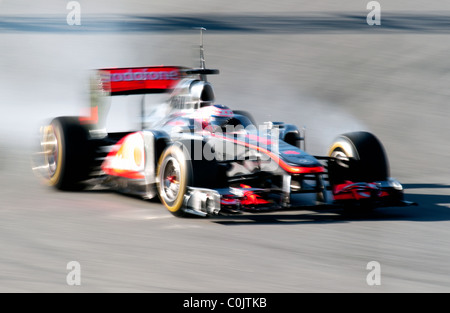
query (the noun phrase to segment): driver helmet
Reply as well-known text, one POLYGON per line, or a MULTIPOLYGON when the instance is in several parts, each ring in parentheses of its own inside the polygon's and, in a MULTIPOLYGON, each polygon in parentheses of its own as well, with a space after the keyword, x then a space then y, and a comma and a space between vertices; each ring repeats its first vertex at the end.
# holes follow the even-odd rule
POLYGON ((226 106, 218 104, 215 104, 199 109, 203 129, 209 128, 214 129, 217 127, 224 128, 233 117, 234 115, 232 110, 226 106))

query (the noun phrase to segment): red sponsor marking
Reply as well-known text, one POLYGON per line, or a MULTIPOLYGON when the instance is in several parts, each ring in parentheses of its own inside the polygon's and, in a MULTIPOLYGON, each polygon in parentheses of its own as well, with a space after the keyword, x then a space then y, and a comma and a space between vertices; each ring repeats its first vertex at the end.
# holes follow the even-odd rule
POLYGON ((259 135, 249 134, 246 137, 250 139, 251 140, 256 141, 264 145, 268 145, 272 144, 272 141, 270 139, 258 136, 259 135))
MULTIPOLYGON (((333 195, 335 200, 357 200, 368 199, 372 197, 372 192, 379 189, 372 183, 358 184, 347 180, 344 184, 340 184, 333 187, 333 195)), ((390 196, 388 192, 384 191, 380 191, 376 196, 380 198, 390 196)))
POLYGON ((103 170, 107 175, 125 177, 125 178, 134 179, 144 179, 145 177, 142 173, 134 171, 129 170, 125 170, 110 168, 103 168, 103 170))
POLYGON ((124 177, 131 179, 144 179, 145 177, 142 172, 125 169, 121 169, 109 167, 109 162, 107 161, 116 157, 120 154, 122 149, 123 149, 123 145, 126 139, 126 138, 131 135, 127 135, 118 141, 117 143, 108 154, 105 161, 101 167, 102 169, 107 175, 124 177))
POLYGON ((301 154, 300 152, 292 150, 287 150, 289 151, 283 151, 283 154, 292 155, 297 155, 301 154))
MULTIPOLYGON (((253 191, 249 190, 248 191, 244 191, 244 198, 240 201, 242 205, 248 206, 251 205, 259 205, 270 204, 270 202, 264 199, 260 196, 254 193, 253 191)), ((248 185, 240 184, 241 188, 248 189, 252 187, 248 185)))
POLYGON ((137 90, 168 90, 173 89, 181 77, 180 68, 178 67, 170 67, 162 66, 160 67, 125 68, 119 68, 115 69, 113 68, 100 70, 103 82, 103 86, 105 90, 109 90, 111 93, 130 92, 137 90))
POLYGON ((94 106, 89 109, 89 116, 80 116, 79 119, 80 123, 85 125, 88 124, 97 124, 98 122, 98 106, 94 106))
POLYGON ((172 120, 174 121, 170 121, 166 124, 168 125, 173 126, 182 126, 186 125, 186 123, 180 120, 172 120))

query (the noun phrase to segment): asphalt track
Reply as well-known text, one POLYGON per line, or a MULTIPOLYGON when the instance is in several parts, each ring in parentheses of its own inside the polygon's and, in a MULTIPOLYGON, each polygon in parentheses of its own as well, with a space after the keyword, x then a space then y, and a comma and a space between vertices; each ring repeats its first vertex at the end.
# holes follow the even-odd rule
MULTIPOLYGON (((450 292, 450 191, 448 161, 449 154, 450 42, 449 7, 438 2, 402 1, 382 5, 382 26, 370 27, 365 23, 366 3, 347 1, 345 5, 329 0, 314 4, 309 1, 238 1, 169 1, 153 5, 143 1, 82 1, 82 26, 69 26, 66 22, 67 11, 64 1, 2 0, 0 4, 0 105, 2 114, 0 128, 0 292, 429 292, 450 292), (52 190, 41 184, 31 171, 30 157, 40 125, 49 117, 78 114, 87 101, 87 78, 89 69, 118 66, 136 66, 161 64, 194 65, 198 35, 193 26, 206 26, 205 42, 207 66, 221 69, 221 75, 211 78, 219 102, 231 107, 252 111, 258 121, 281 120, 307 127, 308 151, 322 156, 335 135, 352 130, 369 130, 379 137, 388 152, 392 175, 404 184, 407 199, 419 203, 416 207, 379 209, 368 215, 349 215, 339 211, 300 211, 204 219, 196 218, 179 219, 170 215, 158 201, 146 201, 114 193, 99 191, 69 193, 52 190), (81 266, 81 286, 68 286, 66 264, 77 260, 81 266), (381 266, 381 286, 369 286, 366 281, 369 261, 377 261, 381 266)), ((124 125, 113 118, 110 127, 120 127, 124 125)))

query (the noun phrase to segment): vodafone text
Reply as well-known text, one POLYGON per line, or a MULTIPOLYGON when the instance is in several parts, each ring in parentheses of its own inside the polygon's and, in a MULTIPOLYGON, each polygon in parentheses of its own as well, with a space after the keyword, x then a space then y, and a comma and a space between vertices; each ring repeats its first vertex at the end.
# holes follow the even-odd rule
POLYGON ((155 70, 153 71, 147 72, 147 69, 145 69, 134 71, 130 69, 128 71, 120 73, 110 73, 110 81, 114 82, 129 81, 134 81, 157 80, 179 80, 179 74, 177 70, 169 71, 159 71, 155 70))

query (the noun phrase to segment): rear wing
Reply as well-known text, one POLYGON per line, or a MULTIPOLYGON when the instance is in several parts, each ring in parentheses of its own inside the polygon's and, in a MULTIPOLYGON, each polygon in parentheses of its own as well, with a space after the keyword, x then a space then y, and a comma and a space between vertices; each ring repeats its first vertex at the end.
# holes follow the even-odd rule
MULTIPOLYGON (((109 110, 111 101, 109 96, 138 94, 171 93, 179 84, 181 80, 189 76, 198 75, 202 84, 198 85, 198 80, 193 81, 196 85, 195 90, 191 90, 192 84, 188 86, 186 84, 177 88, 186 89, 183 95, 178 93, 172 96, 170 100, 171 106, 177 108, 185 106, 189 103, 211 102, 214 98, 214 94, 211 86, 207 82, 206 75, 219 74, 218 70, 205 68, 205 63, 203 43, 203 32, 205 28, 199 28, 201 37, 200 50, 200 68, 189 68, 177 66, 163 66, 141 67, 119 68, 107 68, 95 70, 90 80, 90 108, 84 115, 79 118, 81 123, 90 125, 91 130, 95 130, 100 131, 104 129, 106 116, 109 110)), ((143 97, 141 104, 141 115, 144 116, 144 104, 145 98, 143 97)), ((144 119, 141 126, 144 127, 144 119)))
POLYGON ((82 124, 90 124, 91 128, 98 129, 104 128, 106 118, 111 102, 110 96, 144 94, 167 93, 171 93, 181 79, 189 75, 187 68, 178 66, 153 66, 151 67, 110 68, 94 70, 90 78, 90 106, 79 119, 82 124))
POLYGON ((151 93, 164 93, 172 91, 176 85, 185 74, 185 69, 177 66, 160 66, 156 67, 145 67, 123 68, 115 68, 101 69, 97 70, 99 76, 101 81, 103 91, 108 93, 112 96, 117 95, 144 94, 151 93))

